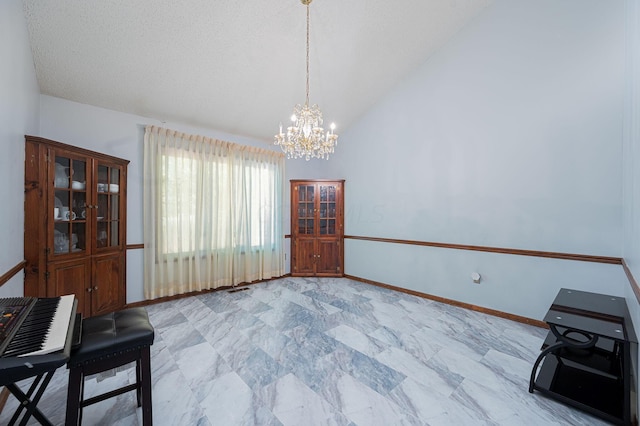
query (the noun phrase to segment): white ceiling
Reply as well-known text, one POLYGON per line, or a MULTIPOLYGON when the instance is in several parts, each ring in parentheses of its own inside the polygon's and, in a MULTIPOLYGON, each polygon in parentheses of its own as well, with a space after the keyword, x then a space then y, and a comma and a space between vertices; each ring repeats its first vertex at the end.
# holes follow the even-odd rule
MULTIPOLYGON (((281 121, 286 125, 296 103, 305 103, 305 7, 297 0, 23 0, 39 85, 43 94, 165 121, 180 122, 271 141, 281 121)), ((318 104, 323 112, 326 124, 335 120, 339 134, 412 70, 418 66, 488 5, 492 0, 315 0, 311 5, 311 77, 310 102, 318 104)))

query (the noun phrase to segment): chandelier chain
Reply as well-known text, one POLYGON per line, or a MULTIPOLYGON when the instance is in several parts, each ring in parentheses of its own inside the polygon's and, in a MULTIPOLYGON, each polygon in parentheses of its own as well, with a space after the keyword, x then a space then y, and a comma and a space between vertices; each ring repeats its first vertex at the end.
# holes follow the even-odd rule
POLYGON ((310 7, 308 2, 306 5, 306 67, 306 100, 305 105, 309 105, 310 80, 310 7))
POLYGON ((322 113, 317 105, 309 106, 310 82, 310 6, 311 0, 300 0, 306 6, 306 99, 304 105, 296 104, 291 118, 292 124, 286 128, 286 134, 281 123, 279 133, 275 135, 274 145, 279 145, 288 158, 304 158, 308 160, 312 158, 329 158, 337 144, 338 135, 334 133, 335 126, 332 122, 330 130, 325 131, 322 126, 323 122, 322 113))

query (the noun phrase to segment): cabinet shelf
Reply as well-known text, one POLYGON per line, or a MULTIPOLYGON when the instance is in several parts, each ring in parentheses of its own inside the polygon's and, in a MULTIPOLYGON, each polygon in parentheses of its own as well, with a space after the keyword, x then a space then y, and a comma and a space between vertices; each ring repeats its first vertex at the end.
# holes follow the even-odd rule
POLYGON ((581 364, 560 362, 557 358, 550 356, 545 359, 536 380, 537 390, 543 393, 596 415, 614 423, 619 423, 623 416, 624 387, 620 378, 600 373, 596 371, 582 368, 581 364))

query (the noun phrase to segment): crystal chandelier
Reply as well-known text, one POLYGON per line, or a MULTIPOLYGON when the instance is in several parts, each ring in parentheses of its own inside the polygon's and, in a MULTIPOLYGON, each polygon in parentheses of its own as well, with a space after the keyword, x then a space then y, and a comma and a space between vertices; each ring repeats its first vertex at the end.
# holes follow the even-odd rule
POLYGON ((334 133, 335 124, 331 123, 330 130, 325 132, 322 126, 323 122, 322 113, 317 105, 309 106, 309 41, 310 15, 309 6, 312 0, 301 0, 302 4, 306 5, 307 10, 306 15, 307 22, 306 31, 306 99, 304 105, 297 104, 291 117, 292 125, 287 128, 284 134, 281 123, 279 133, 275 135, 275 145, 279 145, 288 158, 300 158, 304 157, 307 161, 311 158, 329 158, 329 154, 334 153, 334 147, 337 143, 338 135, 334 133))

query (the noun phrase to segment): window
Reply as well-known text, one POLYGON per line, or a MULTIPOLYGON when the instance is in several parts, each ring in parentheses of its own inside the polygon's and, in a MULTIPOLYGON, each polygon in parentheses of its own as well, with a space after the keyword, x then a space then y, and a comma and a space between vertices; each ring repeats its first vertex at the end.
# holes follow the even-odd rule
POLYGON ((152 253, 145 250, 145 275, 155 280, 159 274, 169 287, 185 287, 183 281, 193 281, 186 288, 202 289, 282 275, 282 196, 284 157, 278 153, 152 127, 145 131, 145 248, 153 247, 153 266, 151 262, 152 253))

